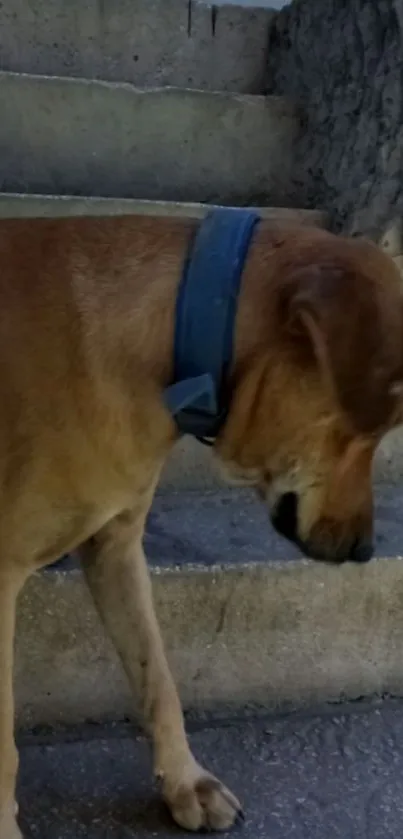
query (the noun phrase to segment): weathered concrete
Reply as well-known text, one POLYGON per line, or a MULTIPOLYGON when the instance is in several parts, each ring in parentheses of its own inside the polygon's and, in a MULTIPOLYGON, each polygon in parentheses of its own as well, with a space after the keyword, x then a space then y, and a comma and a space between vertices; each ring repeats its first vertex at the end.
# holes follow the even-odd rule
POLYGON ((308 206, 323 206, 331 210, 335 226, 357 232, 364 232, 377 239, 394 219, 403 215, 403 132, 402 111, 403 91, 401 65, 403 42, 403 6, 401 0, 379 0, 373 3, 361 0, 351 3, 327 0, 315 4, 312 0, 299 0, 278 14, 273 22, 268 47, 267 92, 288 96, 305 110, 304 128, 295 158, 296 175, 308 206))
MULTIPOLYGON (((209 204, 161 201, 153 201, 119 198, 81 197, 50 195, 45 196, 39 195, 8 193, 0 193, 0 218, 15 217, 55 217, 70 216, 139 214, 202 218, 215 205, 209 204)), ((323 212, 315 210, 296 209, 284 207, 259 206, 255 208, 263 218, 286 222, 325 227, 327 223, 327 215, 323 212)))
MULTIPOLYGON (((267 49, 267 32, 272 13, 266 8, 244 8, 239 3, 213 10, 211 5, 185 0, 107 0, 101 3, 97 0, 71 0, 67 3, 62 0, 15 0, 0 5, 0 70, 50 75, 81 77, 131 82, 139 86, 173 85, 187 87, 255 93, 262 93, 267 49)), ((257 2, 257 7, 269 4, 257 2)))
MULTIPOLYGON (((225 726, 205 728, 190 734, 191 745, 198 758, 228 784, 240 798, 245 809, 246 823, 233 834, 246 839, 379 839, 398 839, 403 830, 403 708, 397 703, 384 703, 366 713, 324 714, 310 717, 294 716, 284 720, 268 719, 248 720, 225 726)), ((187 835, 173 825, 151 781, 151 764, 148 746, 142 737, 130 737, 118 727, 112 732, 102 729, 93 733, 93 740, 79 741, 80 730, 75 731, 76 741, 64 742, 52 739, 22 748, 21 755, 20 804, 21 822, 28 836, 44 839, 104 839, 109 836, 124 839, 178 839, 187 835)))
POLYGON ((293 146, 298 128, 294 109, 282 99, 166 88, 143 91, 129 85, 80 80, 0 73, 0 187, 2 191, 153 199, 201 201, 224 203, 286 204, 291 192, 294 207, 298 202, 289 178, 293 146))
MULTIPOLYGON (((387 692, 403 695, 402 651, 403 645, 403 565, 399 555, 403 549, 400 523, 401 493, 379 493, 377 511, 377 560, 365 567, 349 565, 337 568, 302 560, 291 547, 273 537, 264 508, 247 495, 233 491, 225 494, 176 496, 157 499, 147 527, 146 550, 152 564, 155 599, 169 655, 186 707, 232 706, 254 701, 268 708, 279 706, 305 706, 319 701, 387 692)), ((19 724, 75 722, 85 719, 121 718, 132 713, 134 705, 118 660, 99 623, 79 570, 62 566, 32 577, 21 596, 16 651, 16 686, 19 724)))

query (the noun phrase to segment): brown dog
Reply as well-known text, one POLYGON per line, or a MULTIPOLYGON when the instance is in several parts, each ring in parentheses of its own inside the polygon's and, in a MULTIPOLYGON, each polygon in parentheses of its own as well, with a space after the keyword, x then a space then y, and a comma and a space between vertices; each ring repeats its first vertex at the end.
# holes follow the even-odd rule
MULTIPOLYGON (((120 654, 131 684, 141 691, 145 716, 153 740, 156 774, 162 778, 163 794, 177 822, 189 829, 229 827, 240 809, 233 795, 197 763, 187 744, 179 699, 168 667, 154 611, 142 544, 143 528, 162 464, 177 436, 176 428, 161 396, 171 377, 175 298, 189 239, 196 222, 184 219, 128 217, 78 220, 8 220, 0 222, 0 383, 1 403, 0 426, 1 547, 0 564, 0 839, 18 839, 14 800, 17 757, 13 737, 12 667, 16 596, 30 573, 80 545, 83 567, 94 599, 120 654)), ((234 479, 255 486, 266 500, 274 524, 312 556, 328 560, 369 559, 372 535, 371 466, 373 452, 384 432, 400 421, 403 372, 403 311, 399 276, 392 262, 372 244, 337 237, 316 229, 283 227, 262 221, 249 252, 239 299, 229 415, 215 447, 226 472, 234 479)))

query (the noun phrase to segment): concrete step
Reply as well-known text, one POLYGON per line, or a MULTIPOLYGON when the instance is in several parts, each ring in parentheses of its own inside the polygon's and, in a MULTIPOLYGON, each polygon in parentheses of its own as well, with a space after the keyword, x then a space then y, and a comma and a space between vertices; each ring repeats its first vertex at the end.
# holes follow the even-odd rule
MULTIPOLYGON (((245 810, 246 822, 233 835, 249 839, 397 839, 403 832, 403 707, 390 701, 363 710, 347 706, 309 716, 293 715, 286 719, 260 718, 226 722, 220 726, 190 727, 190 743, 199 760, 222 779, 239 797, 245 810)), ((118 727, 112 729, 76 729, 63 741, 56 737, 25 739, 21 754, 20 791, 20 816, 25 835, 47 839, 101 839, 107 837, 125 839, 177 839, 187 835, 173 824, 151 780, 151 763, 148 745, 143 738, 118 727)))
MULTIPOLYGON (((401 509, 403 501, 403 489, 378 488, 376 503, 376 560, 364 567, 350 565, 335 567, 303 559, 288 543, 275 537, 263 506, 249 493, 234 490, 210 494, 191 493, 157 497, 149 518, 145 545, 152 569, 156 605, 169 656, 186 708, 231 709, 252 701, 268 709, 308 706, 318 702, 386 693, 403 696, 403 623, 402 619, 403 583, 401 509)), ((32 577, 21 595, 16 648, 17 719, 20 725, 75 723, 88 719, 123 719, 136 709, 117 657, 99 622, 78 567, 72 558, 69 563, 52 567, 32 577)))
POLYGON ((101 3, 97 0, 71 0, 67 3, 62 0, 15 0, 0 5, 0 70, 49 75, 80 77, 130 82, 140 86, 170 85, 217 90, 228 90, 249 93, 262 93, 265 75, 269 25, 273 14, 265 2, 231 4, 218 9, 216 4, 202 4, 192 0, 117 0, 101 3))
POLYGON ((0 73, 0 108, 2 115, 0 127, 0 187, 1 191, 173 200, 242 204, 298 205, 298 196, 290 177, 293 149, 299 125, 295 110, 285 99, 171 88, 146 90, 123 84, 63 78, 0 73))
MULTIPOLYGON (((0 217, 54 217, 98 215, 102 216, 136 214, 159 216, 167 216, 203 218, 207 212, 217 205, 193 202, 150 201, 133 199, 78 196, 42 195, 0 192, 0 217)), ((327 227, 327 214, 319 210, 264 206, 251 207, 259 212, 262 218, 295 224, 327 227)))

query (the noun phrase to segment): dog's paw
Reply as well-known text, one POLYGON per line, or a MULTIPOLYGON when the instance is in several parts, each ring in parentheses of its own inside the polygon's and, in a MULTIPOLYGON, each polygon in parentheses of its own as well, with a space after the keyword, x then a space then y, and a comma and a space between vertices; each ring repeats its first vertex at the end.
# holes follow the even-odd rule
POLYGON ((187 830, 194 831, 204 830, 219 831, 229 830, 237 821, 243 820, 243 813, 239 801, 220 781, 198 766, 198 771, 190 773, 190 779, 184 778, 181 782, 173 785, 166 781, 163 787, 164 798, 176 823, 187 830))

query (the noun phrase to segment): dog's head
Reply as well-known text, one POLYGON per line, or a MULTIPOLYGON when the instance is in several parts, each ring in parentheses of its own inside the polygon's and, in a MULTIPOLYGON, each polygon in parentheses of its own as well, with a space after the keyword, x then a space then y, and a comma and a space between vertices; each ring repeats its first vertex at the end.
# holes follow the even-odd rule
POLYGON ((228 477, 242 483, 254 485, 267 504, 274 527, 313 558, 339 562, 349 559, 363 562, 371 557, 373 520, 371 475, 373 454, 384 433, 402 420, 403 362, 403 313, 401 281, 393 262, 375 246, 363 240, 348 240, 321 233, 310 238, 306 232, 288 241, 286 235, 273 249, 271 258, 265 258, 262 246, 257 246, 250 262, 238 325, 242 359, 234 373, 234 389, 228 420, 216 448, 228 477))

